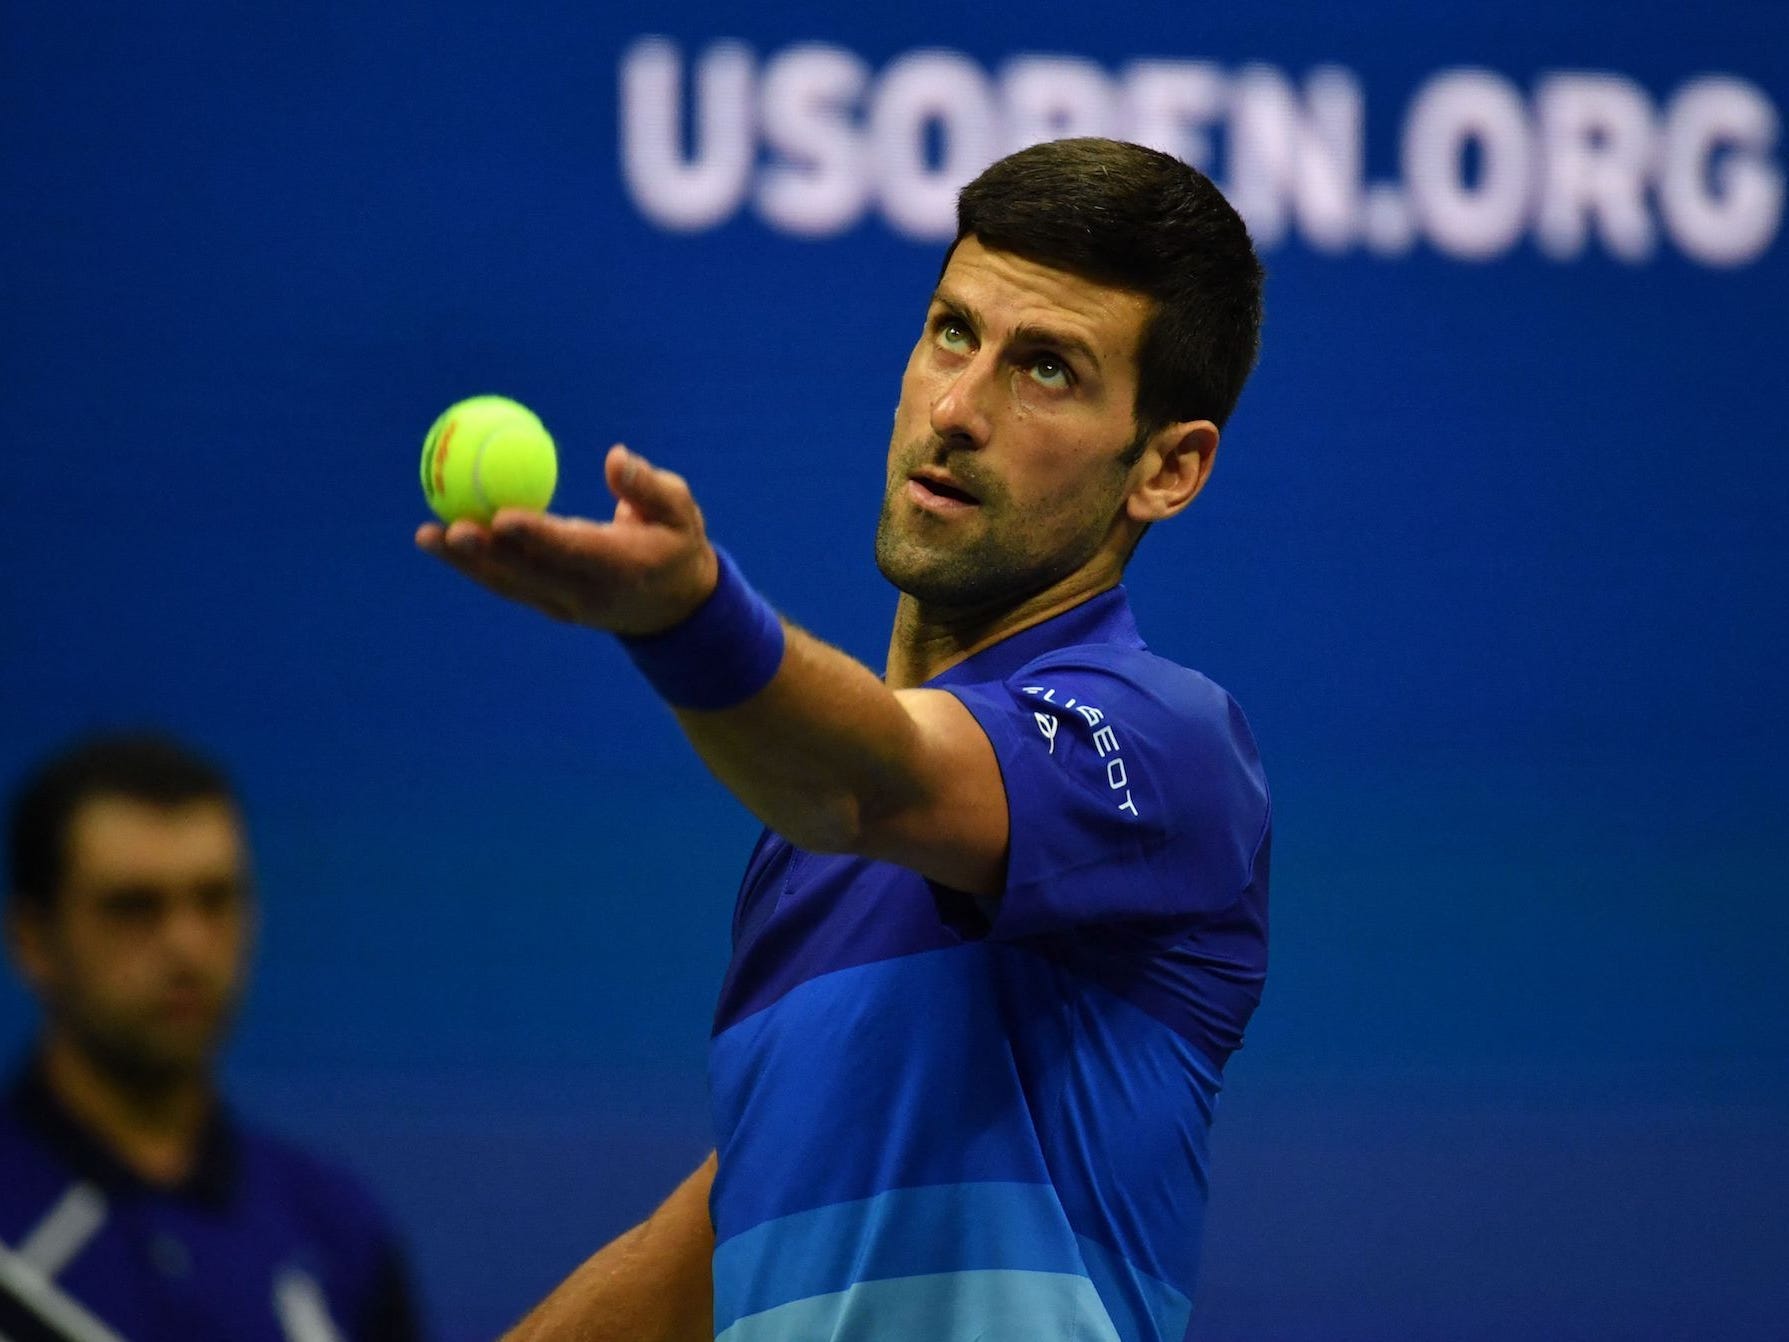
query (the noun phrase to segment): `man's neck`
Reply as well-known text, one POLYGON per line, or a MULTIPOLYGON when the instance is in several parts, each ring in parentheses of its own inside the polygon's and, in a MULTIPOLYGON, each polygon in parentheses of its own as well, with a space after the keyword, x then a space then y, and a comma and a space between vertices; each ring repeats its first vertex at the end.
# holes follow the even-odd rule
POLYGON ((982 608, 954 608, 923 604, 907 593, 900 594, 888 656, 885 683, 892 689, 912 688, 1018 632, 1052 618, 1115 586, 1122 577, 1121 566, 1091 563, 1019 603, 982 608))
POLYGON ((66 1037, 53 1032, 45 1041, 42 1052, 45 1081, 56 1101, 128 1168, 151 1185, 175 1186, 189 1178, 198 1160, 200 1144, 214 1100, 208 1079, 199 1073, 136 1083, 128 1082, 110 1073, 66 1037))

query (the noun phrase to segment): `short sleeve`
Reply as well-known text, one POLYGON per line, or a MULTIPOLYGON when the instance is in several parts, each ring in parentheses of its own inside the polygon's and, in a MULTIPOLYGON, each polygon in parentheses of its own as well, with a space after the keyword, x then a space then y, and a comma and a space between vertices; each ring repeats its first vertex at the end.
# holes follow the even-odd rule
POLYGON ((1003 681, 947 686, 972 713, 992 743, 1002 773, 1011 820, 1007 878, 989 935, 1004 939, 1044 935, 1101 923, 1189 919, 1226 910, 1247 890, 1268 824, 1268 795, 1255 743, 1241 712, 1227 693, 1203 676, 1138 649, 1096 645, 1046 653, 1003 681))

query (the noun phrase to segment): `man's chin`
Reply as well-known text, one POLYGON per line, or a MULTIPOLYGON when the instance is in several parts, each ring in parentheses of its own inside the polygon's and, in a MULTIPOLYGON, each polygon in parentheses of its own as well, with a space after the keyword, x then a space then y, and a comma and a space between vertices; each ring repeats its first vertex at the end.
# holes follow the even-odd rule
POLYGON ((215 1027, 203 1029, 152 1029, 90 1045, 85 1050, 102 1071, 129 1088, 154 1091, 180 1085, 205 1077, 214 1065, 221 1041, 221 1030, 215 1027))
POLYGON ((942 611, 979 611, 1021 601, 1053 579, 1041 572, 1035 560, 1018 553, 986 529, 965 533, 950 527, 946 534, 917 530, 898 516, 898 509, 888 507, 882 515, 876 537, 876 558, 879 570, 892 585, 922 605, 942 611))
POLYGON ((925 606, 945 610, 972 610, 1013 600, 1018 593, 1010 579, 961 555, 917 557, 907 553, 886 556, 878 552, 878 566, 884 577, 905 595, 925 606))
POLYGON ((876 551, 877 566, 883 577, 904 594, 922 602, 930 602, 948 597, 953 587, 953 572, 958 566, 955 555, 939 553, 934 547, 922 545, 907 537, 896 537, 885 528, 878 533, 876 551))

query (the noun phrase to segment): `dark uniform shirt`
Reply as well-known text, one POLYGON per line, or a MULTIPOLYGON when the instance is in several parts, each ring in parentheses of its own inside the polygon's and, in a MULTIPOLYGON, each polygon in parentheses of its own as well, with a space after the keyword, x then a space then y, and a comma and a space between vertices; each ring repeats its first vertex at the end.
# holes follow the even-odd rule
POLYGON ((400 1253, 376 1206, 356 1181, 296 1148, 246 1128, 219 1107, 208 1127, 193 1173, 178 1187, 151 1186, 129 1169, 61 1107, 34 1063, 18 1074, 0 1107, 0 1337, 15 1342, 408 1342, 418 1336, 400 1253))

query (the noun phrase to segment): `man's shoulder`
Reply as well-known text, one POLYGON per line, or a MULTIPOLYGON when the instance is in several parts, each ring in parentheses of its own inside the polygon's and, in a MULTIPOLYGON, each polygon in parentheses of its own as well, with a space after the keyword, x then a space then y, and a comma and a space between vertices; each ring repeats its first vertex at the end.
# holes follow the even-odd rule
MULTIPOLYGON (((384 1237, 386 1223, 378 1202, 363 1182, 344 1165, 310 1147, 244 1119, 231 1109, 221 1121, 221 1142, 208 1143, 193 1196, 203 1196, 219 1184, 228 1204, 253 1205, 271 1201, 288 1207, 314 1228, 351 1236, 384 1237)), ((17 1079, 0 1101, 0 1207, 16 1202, 33 1209, 45 1196, 59 1193, 71 1180, 86 1180, 104 1188, 123 1187, 155 1194, 94 1153, 92 1140, 70 1130, 71 1121, 33 1099, 27 1082, 17 1079)))
POLYGON ((1111 642, 1090 642, 1066 645, 1046 650, 1025 663, 1015 675, 1021 676, 1051 670, 1102 676, 1143 688, 1160 687, 1185 693, 1223 695, 1226 691, 1203 673, 1166 657, 1143 645, 1111 642))
POLYGON ((1037 698, 1057 707, 1089 705, 1110 714, 1121 711, 1134 722, 1147 723, 1164 732, 1200 735, 1215 731, 1228 738, 1239 735, 1252 742, 1252 734, 1237 702, 1225 688, 1203 673, 1140 646, 1114 643, 1086 643, 1051 649, 1021 666, 1006 682, 1021 694, 1037 698))
POLYGON ((12 1223, 20 1216, 33 1216, 64 1190, 76 1173, 51 1143, 38 1132, 14 1097, 9 1095, 0 1100, 0 1239, 8 1238, 21 1227, 12 1223))
POLYGON ((90 1239, 58 1285, 103 1312, 133 1319, 163 1307, 149 1301, 154 1279, 134 1279, 117 1265, 141 1257, 145 1236, 169 1238, 236 1284, 216 1289, 243 1310, 241 1336, 267 1336, 268 1322, 249 1298, 266 1289, 321 1293, 353 1338, 404 1339, 416 1335, 401 1247, 373 1196, 353 1173, 309 1146, 242 1120, 231 1108, 217 1111, 192 1175, 176 1188, 151 1185, 113 1159, 52 1105, 30 1103, 28 1078, 0 1107, 0 1243, 31 1245, 44 1227, 88 1221, 90 1239))
POLYGON ((230 1126, 241 1182, 245 1193, 276 1196, 294 1207, 311 1226, 345 1236, 381 1239, 387 1236, 386 1219, 379 1202, 362 1179, 328 1153, 234 1114, 230 1126))

